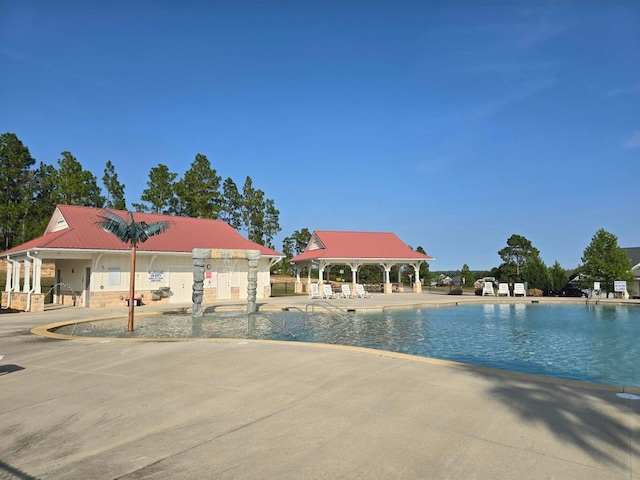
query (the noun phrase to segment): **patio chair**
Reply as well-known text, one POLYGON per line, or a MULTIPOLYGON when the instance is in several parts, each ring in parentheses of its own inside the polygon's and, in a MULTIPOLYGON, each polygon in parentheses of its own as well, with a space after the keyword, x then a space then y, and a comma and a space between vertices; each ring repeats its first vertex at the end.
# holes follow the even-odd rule
POLYGON ((361 284, 356 284, 356 297, 359 298, 370 298, 371 294, 365 290, 363 285, 361 284))
POLYGON ((526 297, 526 291, 524 285, 524 283, 515 283, 514 286, 514 297, 518 295, 523 295, 521 296, 526 297))
POLYGON ((350 287, 348 284, 342 284, 341 287, 341 296, 344 298, 349 298, 357 296, 354 294, 352 294, 350 287))
POLYGON ((485 296, 495 296, 494 290, 493 287, 493 283, 489 281, 485 282, 484 281, 482 295, 485 296))
POLYGON ((498 288, 497 296, 499 296, 503 295, 509 297, 510 295, 509 287, 508 283, 499 283, 498 288))
POLYGON ((312 283, 309 295, 309 299, 319 298, 323 298, 320 292, 319 287, 317 283, 312 283))
POLYGON ((337 298, 336 294, 334 293, 330 284, 323 284, 323 293, 322 297, 326 299, 335 298, 337 298))

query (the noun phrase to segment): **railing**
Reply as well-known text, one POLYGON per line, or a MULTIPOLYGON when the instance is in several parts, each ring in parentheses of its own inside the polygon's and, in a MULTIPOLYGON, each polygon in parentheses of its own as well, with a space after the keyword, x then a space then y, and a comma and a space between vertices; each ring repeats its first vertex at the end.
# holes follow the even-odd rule
POLYGON ((298 307, 291 306, 284 309, 283 314, 282 323, 278 322, 271 313, 263 312, 253 312, 247 314, 247 324, 246 331, 248 336, 251 328, 250 323, 251 316, 260 317, 268 321, 274 326, 294 338, 297 338, 295 334, 288 330, 286 324, 286 312, 290 312, 294 311, 300 313, 305 317, 305 321, 312 321, 317 323, 328 329, 342 324, 350 319, 347 311, 336 306, 328 302, 321 301, 307 304, 304 310, 298 307), (330 317, 339 319, 339 323, 331 325, 323 321, 315 311, 316 308, 330 315, 330 317))
POLYGON ((259 316, 265 319, 275 326, 294 338, 297 336, 291 332, 284 326, 284 321, 282 325, 277 322, 264 312, 253 312, 247 314, 247 334, 249 334, 250 328, 250 323, 249 321, 251 316, 259 316))
POLYGON ((271 288, 271 297, 287 296, 291 296, 295 295, 295 282, 273 282, 270 284, 271 288))
POLYGON ((312 315, 316 307, 317 307, 327 312, 332 316, 336 316, 345 321, 349 320, 348 313, 347 311, 329 302, 320 301, 307 304, 305 308, 305 312, 308 316, 310 307, 312 315))

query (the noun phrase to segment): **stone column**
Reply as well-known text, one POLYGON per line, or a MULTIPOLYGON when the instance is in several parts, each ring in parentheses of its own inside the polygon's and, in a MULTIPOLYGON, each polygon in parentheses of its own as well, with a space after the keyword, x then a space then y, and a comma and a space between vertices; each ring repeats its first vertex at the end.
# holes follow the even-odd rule
POLYGON ((246 257, 248 261, 248 298, 247 313, 255 313, 257 310, 256 298, 257 286, 257 277, 258 265, 260 257, 260 252, 257 250, 246 250, 246 257))
POLYGON ((194 249, 192 253, 193 263, 192 311, 192 317, 201 317, 203 314, 202 307, 203 293, 204 273, 206 261, 210 258, 211 252, 209 249, 194 249))

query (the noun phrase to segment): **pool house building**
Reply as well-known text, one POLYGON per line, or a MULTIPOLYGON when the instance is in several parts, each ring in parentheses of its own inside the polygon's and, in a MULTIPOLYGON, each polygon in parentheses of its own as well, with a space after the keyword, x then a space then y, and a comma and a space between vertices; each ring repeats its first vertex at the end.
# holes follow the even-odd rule
MULTIPOLYGON (((103 307, 124 306, 128 304, 131 249, 130 245, 122 242, 114 235, 95 226, 103 209, 58 204, 42 236, 0 253, 0 260, 6 260, 6 285, 2 295, 2 306, 28 311, 44 311, 45 295, 50 291, 44 291, 41 282, 43 264, 53 265, 54 284, 52 288, 53 303, 85 307, 103 307)), ((203 294, 204 301, 247 299, 248 273, 247 261, 232 252, 252 250, 259 250, 257 299, 270 297, 270 267, 282 259, 282 253, 250 241, 224 221, 133 212, 134 221, 150 223, 166 221, 172 224, 166 231, 138 244, 135 269, 135 296, 131 301, 139 304, 188 303, 192 301, 193 272, 193 249, 214 249, 219 253, 206 264, 203 294)), ((120 217, 129 222, 129 212, 110 210, 120 217)))

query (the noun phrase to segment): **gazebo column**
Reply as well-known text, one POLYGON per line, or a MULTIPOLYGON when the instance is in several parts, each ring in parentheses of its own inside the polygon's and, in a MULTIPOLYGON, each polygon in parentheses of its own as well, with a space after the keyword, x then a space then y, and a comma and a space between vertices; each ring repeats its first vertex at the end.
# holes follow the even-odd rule
POLYGON ((297 265, 294 266, 295 270, 295 276, 296 280, 295 281, 294 292, 298 294, 304 293, 303 292, 303 288, 300 276, 300 270, 297 265))
POLYGON ((422 291, 422 285, 419 276, 419 271, 421 263, 422 262, 417 262, 413 264, 412 265, 415 275, 415 280, 413 283, 412 292, 415 293, 421 293, 422 291))
POLYGON ((325 268, 328 268, 331 264, 332 263, 322 260, 318 262, 319 268, 319 284, 323 284, 325 282, 324 281, 323 277, 325 268))
POLYGON ((394 264, 392 263, 388 263, 384 264, 380 264, 384 269, 384 280, 383 293, 387 294, 391 294, 393 291, 393 287, 390 281, 390 273, 391 269, 394 264))
POLYGON ((352 262, 354 263, 350 263, 346 264, 350 267, 352 274, 352 291, 355 291, 357 282, 357 272, 358 270, 362 264, 361 262, 352 262))

